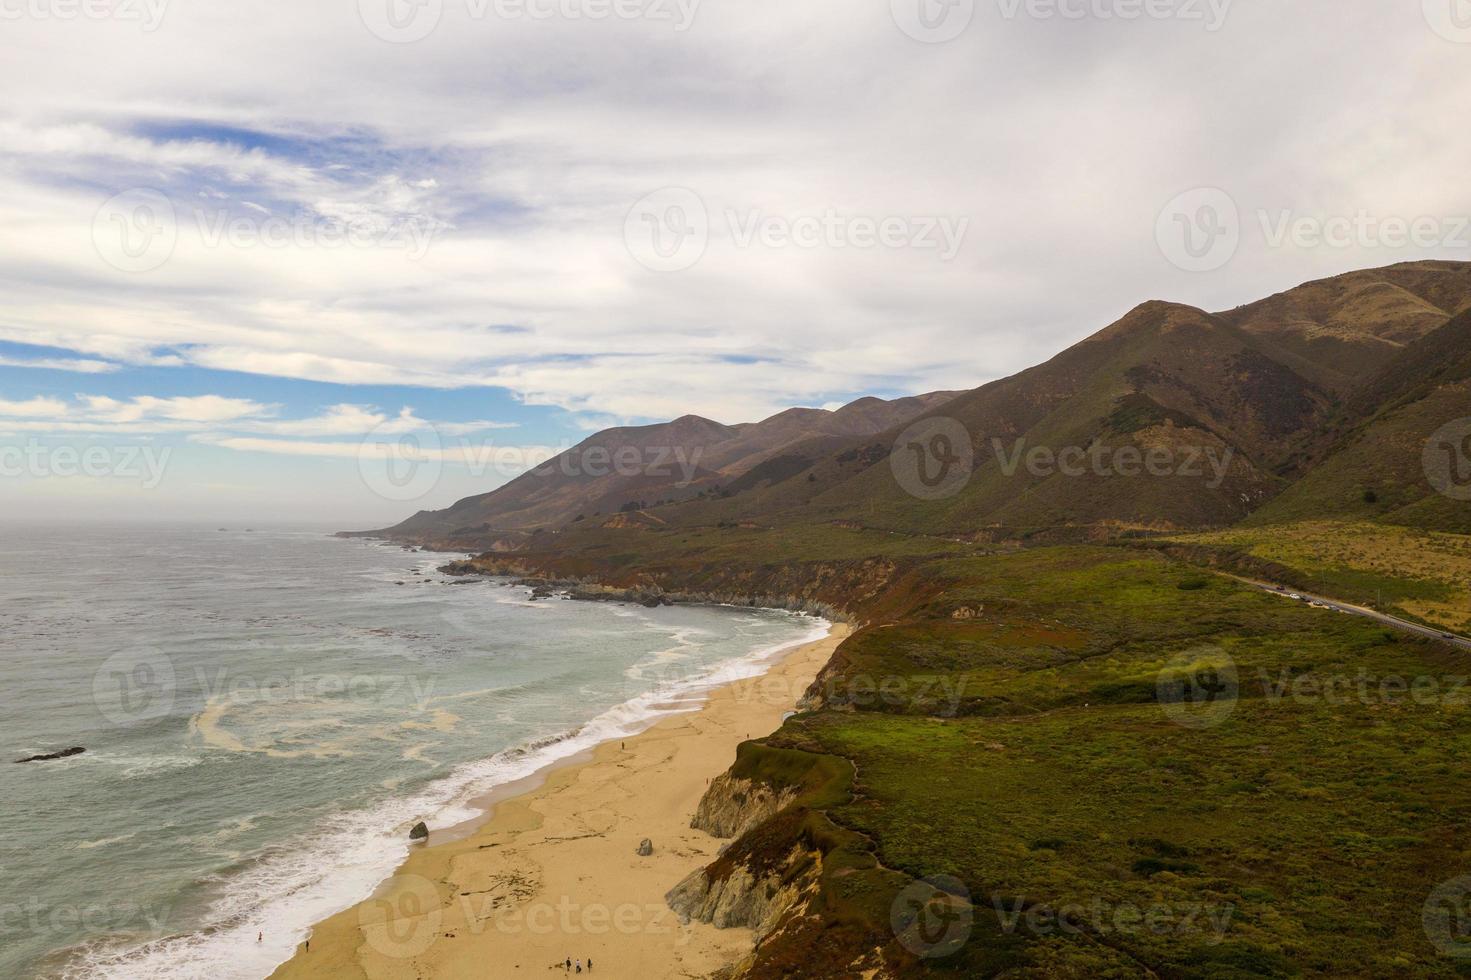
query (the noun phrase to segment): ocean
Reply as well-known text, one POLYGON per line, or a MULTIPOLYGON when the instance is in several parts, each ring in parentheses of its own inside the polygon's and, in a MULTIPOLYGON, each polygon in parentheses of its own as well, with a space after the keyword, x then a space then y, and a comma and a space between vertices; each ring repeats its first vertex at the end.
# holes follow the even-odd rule
POLYGON ((397 545, 332 537, 326 528, 134 526, 48 527, 7 525, 0 557, 0 732, 12 760, 81 745, 83 755, 19 765, 0 759, 0 793, 6 816, 0 854, 0 976, 76 978, 261 978, 290 956, 312 923, 367 897, 406 855, 414 822, 445 829, 478 815, 473 801, 492 789, 608 739, 636 733, 667 713, 694 710, 710 686, 759 673, 776 653, 825 634, 825 621, 784 611, 541 600, 503 580, 446 578, 435 569, 458 555, 406 551, 397 545))

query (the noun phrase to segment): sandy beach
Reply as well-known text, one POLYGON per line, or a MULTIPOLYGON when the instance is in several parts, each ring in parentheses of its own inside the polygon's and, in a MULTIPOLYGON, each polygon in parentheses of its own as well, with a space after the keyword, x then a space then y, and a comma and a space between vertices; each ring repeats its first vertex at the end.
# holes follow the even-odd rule
POLYGON ((488 819, 469 833, 444 832, 416 850, 371 899, 315 925, 308 943, 272 975, 279 980, 306 978, 480 978, 562 976, 567 958, 591 964, 596 976, 622 978, 700 977, 737 959, 750 948, 750 931, 681 923, 664 902, 665 893, 692 871, 712 861, 723 842, 688 825, 708 782, 731 765, 739 742, 774 731, 849 631, 836 623, 826 638, 794 649, 764 675, 714 690, 701 710, 666 718, 639 736, 599 746, 590 757, 540 775, 522 793, 494 802, 488 819), (644 837, 653 842, 650 856, 636 853, 644 837))

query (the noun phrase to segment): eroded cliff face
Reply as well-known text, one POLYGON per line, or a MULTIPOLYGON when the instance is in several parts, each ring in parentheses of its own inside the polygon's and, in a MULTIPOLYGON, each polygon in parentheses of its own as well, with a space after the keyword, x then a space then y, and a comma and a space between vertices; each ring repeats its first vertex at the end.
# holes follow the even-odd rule
POLYGON ((715 778, 701 800, 691 824, 695 828, 720 838, 732 838, 740 836, 753 827, 773 817, 793 802, 798 794, 794 787, 779 792, 768 785, 739 778, 728 772, 715 778))
POLYGON ((687 877, 666 895, 667 904, 683 919, 707 922, 719 928, 741 927, 753 929, 757 943, 791 910, 808 900, 816 890, 821 876, 821 855, 798 844, 774 865, 758 870, 740 863, 723 870, 715 866, 698 870, 687 877))
POLYGON ((799 793, 794 786, 783 789, 726 772, 715 779, 702 797, 690 826, 717 837, 734 838, 716 862, 689 875, 665 895, 670 907, 684 919, 708 922, 719 928, 742 927, 754 930, 757 942, 792 908, 806 900, 817 887, 821 874, 821 854, 799 835, 791 833, 801 818, 789 809, 799 793))

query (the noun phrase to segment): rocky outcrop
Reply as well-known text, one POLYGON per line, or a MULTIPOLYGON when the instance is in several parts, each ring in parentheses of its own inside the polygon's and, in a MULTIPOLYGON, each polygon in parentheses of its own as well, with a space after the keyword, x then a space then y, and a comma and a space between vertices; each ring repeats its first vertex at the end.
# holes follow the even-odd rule
POLYGON ((715 778, 699 803, 691 826, 717 837, 726 838, 738 837, 753 827, 768 820, 793 802, 798 792, 793 787, 780 792, 765 784, 756 783, 736 777, 727 772, 715 778))
POLYGON ((684 921, 695 920, 712 924, 718 928, 742 927, 753 929, 758 940, 776 924, 787 911, 806 899, 817 886, 821 873, 821 856, 799 844, 775 867, 755 870, 744 863, 723 867, 720 862, 692 873, 666 894, 666 902, 684 921))
POLYGON ((411 841, 427 840, 429 836, 429 831, 426 824, 421 821, 412 828, 409 835, 411 841))
POLYGON ((883 558, 852 562, 802 562, 798 568, 776 567, 768 570, 768 575, 723 574, 720 568, 696 576, 673 575, 668 583, 655 575, 634 574, 634 583, 601 580, 588 574, 574 579, 559 573, 555 560, 541 564, 548 556, 521 555, 516 558, 501 558, 489 554, 440 565, 442 574, 466 577, 485 575, 513 579, 518 586, 546 587, 573 599, 636 603, 646 606, 665 606, 683 603, 782 609, 814 615, 836 622, 850 622, 849 610, 882 593, 900 568, 883 558))
POLYGON ((26 758, 14 760, 17 764, 44 761, 52 761, 67 758, 81 754, 87 750, 83 747, 72 747, 57 752, 34 755, 26 758))
POLYGON ((653 852, 653 846, 650 839, 646 838, 639 843, 636 853, 640 856, 650 856, 653 852))

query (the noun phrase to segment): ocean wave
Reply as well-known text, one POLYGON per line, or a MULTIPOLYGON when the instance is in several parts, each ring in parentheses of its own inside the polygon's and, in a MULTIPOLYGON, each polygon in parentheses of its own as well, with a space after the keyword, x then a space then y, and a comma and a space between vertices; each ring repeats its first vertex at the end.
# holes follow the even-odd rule
POLYGON ((358 903, 391 875, 408 854, 407 829, 422 818, 433 831, 450 827, 481 815, 474 802, 495 787, 510 783, 608 741, 631 737, 666 717, 695 710, 713 688, 762 673, 779 654, 824 636, 831 624, 813 618, 812 628, 796 639, 759 648, 721 662, 697 674, 654 687, 605 710, 583 724, 506 749, 484 760, 462 764, 408 795, 389 799, 370 807, 332 814, 290 841, 238 862, 216 881, 221 893, 211 901, 198 928, 120 947, 117 942, 99 942, 73 948, 60 975, 69 980, 183 980, 206 976, 220 980, 250 980, 266 976, 292 955, 313 924, 358 903))
POLYGON ((138 833, 137 831, 125 834, 91 841, 77 842, 74 847, 81 850, 89 850, 106 847, 110 845, 127 841, 136 837, 138 833))

